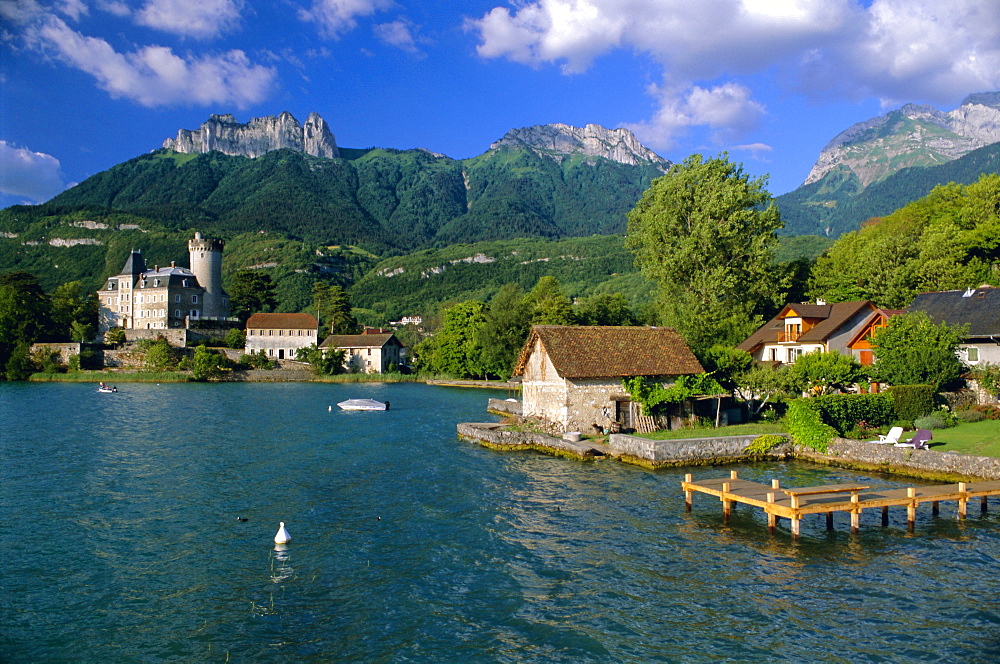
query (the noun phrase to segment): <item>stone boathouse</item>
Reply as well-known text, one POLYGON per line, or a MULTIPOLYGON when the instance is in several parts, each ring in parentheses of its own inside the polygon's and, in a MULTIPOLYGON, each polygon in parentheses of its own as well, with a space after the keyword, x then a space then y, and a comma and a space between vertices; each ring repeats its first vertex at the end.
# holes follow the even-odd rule
MULTIPOLYGON (((641 406, 632 402, 622 383, 622 379, 640 376, 650 378, 669 386, 679 375, 703 373, 703 368, 678 333, 671 328, 653 327, 556 326, 535 325, 532 329, 514 367, 514 375, 522 377, 522 416, 546 421, 560 432, 578 431, 591 432, 594 428, 623 429, 638 428, 642 419, 641 406)), ((652 428, 648 422, 641 428, 652 428)))

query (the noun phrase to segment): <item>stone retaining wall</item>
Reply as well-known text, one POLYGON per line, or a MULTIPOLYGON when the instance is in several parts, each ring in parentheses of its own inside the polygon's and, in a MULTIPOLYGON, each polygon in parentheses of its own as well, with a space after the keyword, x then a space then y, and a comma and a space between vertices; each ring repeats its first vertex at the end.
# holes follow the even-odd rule
POLYGON ((838 438, 831 442, 827 454, 821 454, 809 448, 796 446, 794 452, 796 458, 832 465, 909 475, 931 479, 950 478, 1000 479, 1000 459, 960 454, 955 452, 938 452, 932 448, 928 450, 917 450, 838 438))
POLYGON ((538 433, 507 430, 501 427, 505 426, 497 423, 462 423, 457 425, 458 437, 475 441, 487 446, 502 449, 519 449, 545 451, 581 458, 592 458, 603 455, 602 451, 584 441, 574 442, 538 433))
POLYGON ((522 402, 491 398, 488 400, 487 411, 490 412, 520 417, 522 414, 522 402))
MULTIPOLYGON (((653 465, 693 465, 717 463, 723 460, 732 460, 743 459, 747 457, 746 449, 759 435, 722 436, 676 440, 656 440, 625 434, 611 434, 608 439, 608 446, 614 454, 627 456, 649 462, 653 465)), ((776 446, 768 452, 767 457, 782 458, 792 455, 792 446, 790 442, 776 446)))
MULTIPOLYGON (((679 440, 653 440, 625 434, 611 434, 607 446, 585 441, 575 443, 545 434, 504 430, 502 423, 458 424, 459 437, 500 449, 533 449, 582 458, 610 456, 652 468, 673 466, 714 465, 747 461, 761 457, 748 455, 745 450, 758 435, 726 436, 679 440)), ((919 450, 838 438, 830 443, 827 453, 821 454, 810 448, 788 442, 772 448, 764 457, 768 459, 791 458, 870 472, 881 472, 939 481, 953 481, 983 479, 1000 479, 1000 458, 983 457, 931 450, 919 450)))

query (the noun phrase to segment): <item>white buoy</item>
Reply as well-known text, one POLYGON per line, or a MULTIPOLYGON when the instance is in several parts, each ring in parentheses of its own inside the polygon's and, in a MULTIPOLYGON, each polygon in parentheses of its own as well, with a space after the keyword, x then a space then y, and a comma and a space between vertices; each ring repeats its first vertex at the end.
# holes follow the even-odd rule
POLYGON ((332 412, 332 406, 328 406, 328 412, 332 412))
POLYGON ((279 522, 279 528, 274 538, 274 542, 278 544, 282 544, 290 542, 291 538, 287 530, 286 530, 284 522, 279 522))

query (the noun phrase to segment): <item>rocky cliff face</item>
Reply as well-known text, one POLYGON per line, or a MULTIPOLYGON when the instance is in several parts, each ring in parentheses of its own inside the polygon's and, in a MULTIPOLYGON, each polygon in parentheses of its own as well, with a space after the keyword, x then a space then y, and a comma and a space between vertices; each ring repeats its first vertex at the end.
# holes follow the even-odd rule
POLYGON ((230 155, 258 157, 270 151, 287 148, 320 157, 334 158, 340 155, 334 136, 325 121, 316 113, 311 113, 303 126, 288 111, 278 115, 252 119, 249 123, 239 123, 232 114, 213 115, 196 130, 179 130, 176 138, 164 140, 162 147, 185 153, 205 153, 215 150, 230 155))
POLYGON ((1000 141, 1000 92, 969 95, 960 107, 949 112, 943 112, 929 106, 910 104, 882 116, 854 125, 838 135, 825 146, 804 184, 816 182, 839 166, 845 166, 857 176, 862 186, 878 181, 906 167, 935 165, 956 159, 974 150, 1000 141))
POLYGON ((590 124, 582 128, 558 123, 509 130, 504 137, 490 146, 491 150, 503 147, 527 148, 560 161, 568 155, 581 154, 590 157, 599 157, 630 165, 645 163, 660 164, 665 170, 671 163, 640 143, 628 129, 608 129, 600 125, 590 124))

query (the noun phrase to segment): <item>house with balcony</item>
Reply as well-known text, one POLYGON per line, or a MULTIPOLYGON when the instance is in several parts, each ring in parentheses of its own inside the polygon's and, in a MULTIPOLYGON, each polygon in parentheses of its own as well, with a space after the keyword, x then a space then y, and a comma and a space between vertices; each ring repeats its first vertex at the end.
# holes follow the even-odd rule
POLYGON ((789 304, 785 305, 779 313, 740 344, 738 348, 747 351, 758 361, 791 364, 803 355, 819 351, 824 352, 835 351, 855 357, 862 365, 869 365, 874 362, 870 337, 874 330, 885 326, 888 319, 902 311, 881 309, 868 300, 858 301, 828 304, 824 302, 789 304))

